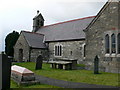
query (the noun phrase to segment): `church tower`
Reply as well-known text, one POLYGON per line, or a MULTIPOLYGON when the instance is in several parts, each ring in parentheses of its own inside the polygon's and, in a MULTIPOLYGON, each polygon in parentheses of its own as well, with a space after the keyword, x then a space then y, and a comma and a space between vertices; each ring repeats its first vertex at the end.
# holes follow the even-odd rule
POLYGON ((40 14, 38 9, 37 14, 33 19, 33 28, 32 32, 37 32, 40 27, 44 26, 44 19, 41 13, 40 14))

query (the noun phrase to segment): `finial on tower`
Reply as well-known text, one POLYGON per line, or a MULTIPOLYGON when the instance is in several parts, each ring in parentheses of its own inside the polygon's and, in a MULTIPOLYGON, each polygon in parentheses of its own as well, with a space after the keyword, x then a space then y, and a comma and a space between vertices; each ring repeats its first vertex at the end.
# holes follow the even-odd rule
POLYGON ((39 14, 39 10, 37 10, 37 14, 39 14))
POLYGON ((33 19, 33 28, 32 32, 37 32, 39 29, 40 28, 43 26, 44 26, 44 19, 42 15, 39 11, 40 10, 37 10, 37 14, 33 19))

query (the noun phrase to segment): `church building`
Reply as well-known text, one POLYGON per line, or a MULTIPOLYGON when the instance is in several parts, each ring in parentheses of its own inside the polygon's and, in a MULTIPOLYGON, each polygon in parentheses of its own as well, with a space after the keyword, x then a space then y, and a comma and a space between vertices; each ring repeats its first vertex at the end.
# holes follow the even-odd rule
POLYGON ((86 65, 86 69, 91 70, 93 70, 94 63, 94 59, 96 55, 98 56, 100 65, 100 70, 105 72, 109 72, 116 73, 119 71, 120 57, 120 32, 119 27, 120 29, 119 21, 120 13, 119 15, 120 6, 120 2, 111 2, 111 0, 109 0, 103 7, 97 15, 68 21, 58 23, 50 25, 44 26, 44 19, 42 15, 39 11, 37 11, 37 15, 33 18, 33 28, 32 32, 25 31, 21 31, 20 37, 18 39, 15 46, 14 47, 14 56, 15 60, 20 62, 22 61, 27 62, 31 62, 29 61, 35 62, 37 57, 40 55, 42 55, 45 61, 51 60, 62 59, 77 59, 77 63, 80 64, 84 64, 86 65))
POLYGON ((115 73, 119 72, 120 74, 120 1, 112 2, 112 0, 110 0, 110 1, 106 3, 97 15, 87 27, 84 31, 85 31, 86 37, 86 58, 85 60, 87 68, 85 68, 91 70, 93 69, 93 65, 94 59, 96 55, 99 57, 100 65, 100 70, 106 72, 111 72, 115 73))

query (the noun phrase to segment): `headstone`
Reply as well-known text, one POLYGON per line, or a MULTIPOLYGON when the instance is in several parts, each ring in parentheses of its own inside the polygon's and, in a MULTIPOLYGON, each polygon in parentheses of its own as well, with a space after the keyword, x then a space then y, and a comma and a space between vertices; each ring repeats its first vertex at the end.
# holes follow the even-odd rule
POLYGON ((35 70, 42 69, 43 58, 40 54, 40 57, 39 55, 36 61, 36 65, 35 70))
POLYGON ((10 88, 10 82, 11 68, 11 61, 9 60, 8 59, 7 55, 6 55, 2 53, 1 55, 0 53, 0 90, 4 90, 5 88, 5 90, 10 88))
POLYGON ((12 56, 8 56, 8 61, 9 59, 12 63, 13 61, 13 57, 12 56))
POLYGON ((20 85, 26 85, 26 84, 28 85, 33 84, 38 82, 35 80, 35 76, 34 73, 26 68, 15 65, 14 64, 11 68, 11 76, 14 81, 20 85))
POLYGON ((97 55, 96 54, 94 61, 94 74, 99 74, 99 59, 97 55))

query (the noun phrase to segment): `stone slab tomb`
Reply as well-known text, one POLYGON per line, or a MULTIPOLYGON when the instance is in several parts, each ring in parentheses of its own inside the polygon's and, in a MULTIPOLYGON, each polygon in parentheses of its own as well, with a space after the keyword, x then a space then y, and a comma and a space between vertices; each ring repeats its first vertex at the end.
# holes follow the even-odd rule
POLYGON ((72 63, 73 62, 60 61, 49 61, 49 64, 51 64, 51 68, 55 68, 60 69, 68 70, 72 69, 72 65, 71 67, 72 63))
POLYGON ((17 66, 18 65, 13 65, 11 68, 11 78, 20 85, 29 85, 38 83, 38 81, 36 81, 35 76, 33 72, 23 67, 17 66))

